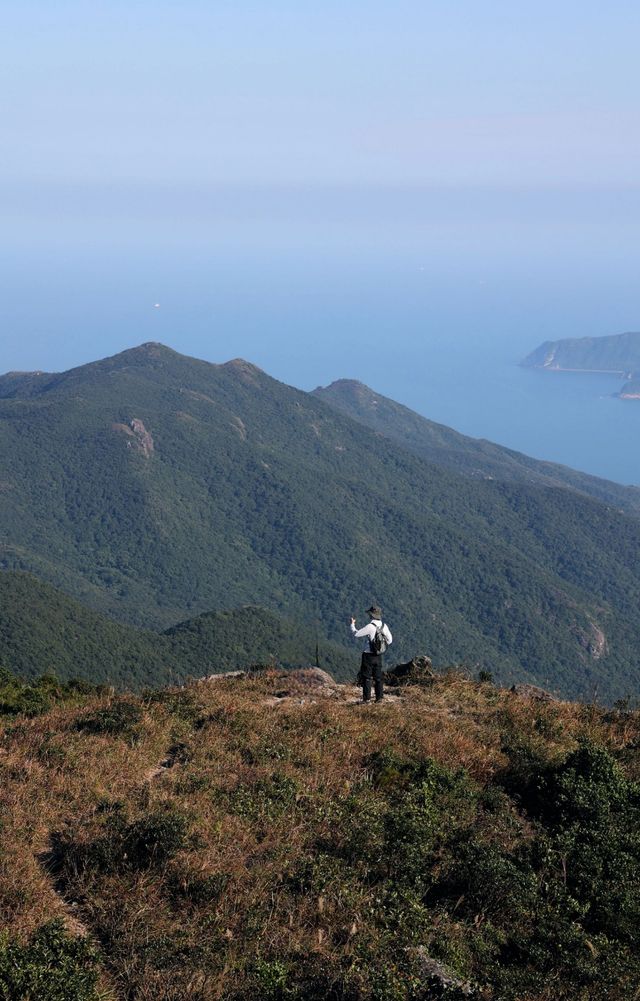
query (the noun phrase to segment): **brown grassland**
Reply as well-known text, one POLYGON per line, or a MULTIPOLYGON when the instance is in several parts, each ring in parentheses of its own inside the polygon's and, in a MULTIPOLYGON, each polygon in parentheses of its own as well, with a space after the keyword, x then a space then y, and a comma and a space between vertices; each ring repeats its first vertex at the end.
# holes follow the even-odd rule
POLYGON ((404 687, 380 706, 357 706, 355 688, 317 684, 311 673, 267 671, 252 677, 230 678, 137 696, 91 696, 35 716, 0 718, 0 928, 4 929, 5 967, 0 958, 0 998, 131 999, 150 1001, 334 998, 359 999, 479 998, 527 1001, 640 997, 640 972, 632 941, 637 926, 640 739, 639 713, 525 698, 452 672, 424 686, 404 687), (47 971, 14 982, 41 986, 11 987, 10 963, 37 963, 26 951, 40 929, 59 918, 68 937, 89 944, 76 963, 92 974, 46 988, 47 971))

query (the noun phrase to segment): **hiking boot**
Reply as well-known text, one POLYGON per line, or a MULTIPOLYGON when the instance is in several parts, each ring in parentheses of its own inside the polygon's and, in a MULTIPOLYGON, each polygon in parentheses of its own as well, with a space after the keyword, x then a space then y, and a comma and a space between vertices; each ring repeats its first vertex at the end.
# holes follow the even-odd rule
POLYGON ((384 697, 379 697, 381 698, 376 698, 375 701, 376 704, 382 703, 384 701, 384 697))

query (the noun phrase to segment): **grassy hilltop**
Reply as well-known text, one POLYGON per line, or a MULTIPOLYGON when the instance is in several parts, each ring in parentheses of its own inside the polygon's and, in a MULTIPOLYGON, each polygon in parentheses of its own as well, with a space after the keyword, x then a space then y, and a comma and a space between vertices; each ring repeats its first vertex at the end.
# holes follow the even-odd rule
POLYGON ((640 715, 527 698, 452 674, 405 689, 378 708, 353 705, 356 692, 299 672, 273 672, 118 698, 68 688, 48 691, 52 709, 31 717, 5 717, 0 729, 2 847, 0 869, 0 998, 28 1001, 153 1001, 432 1001, 577 1001, 628 1001, 640 988, 637 934, 640 915, 640 715))

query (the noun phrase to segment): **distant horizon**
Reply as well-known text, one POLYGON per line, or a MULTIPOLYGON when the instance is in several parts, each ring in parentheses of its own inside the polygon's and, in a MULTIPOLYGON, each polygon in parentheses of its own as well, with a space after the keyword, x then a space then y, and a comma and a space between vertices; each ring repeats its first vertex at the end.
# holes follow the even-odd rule
POLYGON ((137 3, 27 0, 6 10, 0 44, 5 100, 1 118, 0 234, 0 367, 4 370, 64 370, 154 339, 200 359, 243 356, 283 381, 304 389, 352 377, 447 427, 624 482, 640 482, 635 413, 611 399, 608 383, 545 385, 514 370, 521 358, 546 339, 618 334, 640 327, 637 233, 640 223, 640 111, 637 106, 640 7, 625 1, 608 8, 575 0, 515 6, 500 0, 444 6, 402 0, 392 8, 377 1, 306 8, 287 0, 265 5, 141 0, 137 3))

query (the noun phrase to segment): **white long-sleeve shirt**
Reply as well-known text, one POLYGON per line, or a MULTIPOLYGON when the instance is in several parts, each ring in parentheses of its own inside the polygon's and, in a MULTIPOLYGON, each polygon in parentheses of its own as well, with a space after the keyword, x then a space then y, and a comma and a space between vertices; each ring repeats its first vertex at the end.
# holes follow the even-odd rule
POLYGON ((391 632, 385 623, 384 627, 381 619, 372 619, 369 624, 358 630, 352 622, 350 627, 352 635, 355 639, 365 638, 364 652, 371 653, 370 641, 375 637, 376 631, 382 627, 382 632, 388 646, 392 643, 392 636, 391 632))

